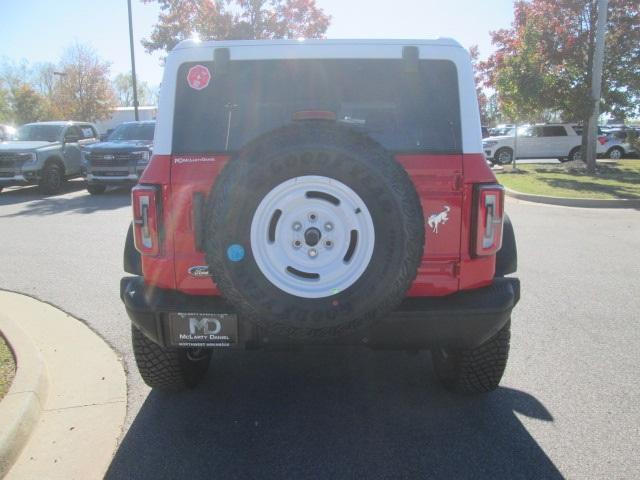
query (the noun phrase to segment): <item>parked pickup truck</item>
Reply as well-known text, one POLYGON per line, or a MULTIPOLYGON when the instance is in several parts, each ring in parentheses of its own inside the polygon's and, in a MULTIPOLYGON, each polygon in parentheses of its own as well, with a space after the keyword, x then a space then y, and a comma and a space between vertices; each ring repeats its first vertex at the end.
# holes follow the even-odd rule
POLYGON ((67 179, 81 176, 81 149, 86 146, 98 141, 98 135, 95 127, 91 123, 56 121, 25 124, 17 130, 16 141, 0 142, 0 191, 6 186, 37 184, 43 193, 48 194, 58 193, 67 179))
POLYGON ((87 180, 87 189, 91 195, 102 194, 109 185, 131 185, 137 183, 139 177, 149 161, 151 154, 155 125, 153 121, 123 122, 109 135, 105 141, 90 146, 83 151, 83 172, 87 180))

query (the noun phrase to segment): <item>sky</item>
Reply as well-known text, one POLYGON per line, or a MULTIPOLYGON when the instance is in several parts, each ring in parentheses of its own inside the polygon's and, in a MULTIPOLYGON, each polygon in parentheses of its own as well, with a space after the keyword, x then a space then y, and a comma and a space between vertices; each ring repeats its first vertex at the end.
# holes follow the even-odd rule
MULTIPOLYGON (((92 46, 101 58, 111 63, 111 76, 130 70, 127 0, 0 0, 0 62, 4 60, 19 62, 24 59, 30 63, 50 61, 57 62, 66 47, 76 42, 92 46)), ((456 39, 464 46, 479 45, 481 57, 485 57, 492 52, 489 31, 509 27, 513 13, 513 0, 395 0, 391 1, 351 0, 316 0, 317 5, 333 18, 327 33, 327 38, 420 38, 449 37, 456 39)), ((139 40, 149 35, 158 15, 157 4, 144 4, 139 0, 132 0, 137 77, 154 87, 161 82, 162 70, 159 53, 151 55, 145 52, 139 40)))

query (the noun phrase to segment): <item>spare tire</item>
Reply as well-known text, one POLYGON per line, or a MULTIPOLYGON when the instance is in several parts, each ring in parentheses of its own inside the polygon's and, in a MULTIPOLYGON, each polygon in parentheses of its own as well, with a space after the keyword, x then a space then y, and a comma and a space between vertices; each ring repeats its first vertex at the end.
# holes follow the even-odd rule
POLYGON ((407 173, 384 148, 362 133, 334 124, 315 121, 290 125, 264 135, 248 145, 224 167, 207 198, 205 241, 206 259, 214 280, 221 292, 238 310, 240 314, 272 333, 299 339, 321 339, 342 336, 367 327, 383 317, 400 303, 415 278, 424 248, 424 219, 418 195, 407 173))

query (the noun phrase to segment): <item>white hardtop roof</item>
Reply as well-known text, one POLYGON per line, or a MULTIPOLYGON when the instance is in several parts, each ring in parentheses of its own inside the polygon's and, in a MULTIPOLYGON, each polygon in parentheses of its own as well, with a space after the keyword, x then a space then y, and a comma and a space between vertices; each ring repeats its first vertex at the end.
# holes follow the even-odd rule
POLYGON ((352 45, 389 45, 442 46, 463 48, 456 40, 449 38, 435 38, 433 39, 304 39, 300 40, 290 39, 268 40, 236 40, 210 41, 184 40, 177 44, 174 50, 208 47, 211 48, 224 48, 262 46, 290 46, 294 45, 303 46, 316 46, 320 45, 325 46, 352 45))
POLYGON ((92 122, 77 121, 73 120, 74 121, 48 121, 30 122, 23 125, 32 125, 36 124, 41 125, 46 125, 65 126, 69 125, 86 124, 92 124, 92 122))
POLYGON ((303 40, 253 40, 231 41, 204 41, 185 40, 178 44, 167 57, 160 96, 154 146, 154 150, 157 154, 170 155, 172 151, 172 136, 177 82, 185 79, 178 79, 177 74, 181 66, 193 62, 214 62, 214 51, 218 48, 229 48, 231 61, 243 61, 293 59, 402 59, 404 46, 417 47, 420 59, 446 60, 454 63, 458 73, 458 87, 460 98, 460 117, 462 124, 462 153, 482 153, 482 147, 479 111, 472 68, 468 52, 455 40, 446 37, 436 39, 358 39, 326 40, 321 39, 303 40))
MULTIPOLYGON (((127 106, 125 107, 116 107, 111 110, 115 111, 134 111, 135 107, 131 106, 127 106)), ((146 106, 138 106, 138 110, 153 110, 157 109, 157 106, 148 105, 146 106)))

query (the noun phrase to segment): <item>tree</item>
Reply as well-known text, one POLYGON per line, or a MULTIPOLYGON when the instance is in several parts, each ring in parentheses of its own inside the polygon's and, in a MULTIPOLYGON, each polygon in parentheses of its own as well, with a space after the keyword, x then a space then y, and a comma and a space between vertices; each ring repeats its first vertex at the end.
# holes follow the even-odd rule
POLYGON ((142 44, 149 53, 158 50, 170 51, 179 41, 190 38, 196 34, 203 40, 239 39, 311 38, 320 38, 325 34, 330 22, 330 16, 326 15, 322 9, 316 6, 315 0, 143 0, 144 4, 156 1, 160 6, 161 11, 149 39, 143 39, 142 44))
POLYGON ((480 113, 482 126, 497 123, 502 117, 495 92, 487 92, 484 88, 482 64, 479 60, 479 50, 477 45, 472 45, 469 49, 469 53, 474 74, 474 78, 480 113))
MULTIPOLYGON (((133 106, 133 86, 132 75, 129 73, 120 73, 114 78, 113 85, 117 101, 120 106, 127 107, 133 106)), ((139 105, 148 105, 152 100, 152 94, 151 90, 146 82, 138 80, 137 83, 137 97, 139 105)))
POLYGON ((44 107, 44 98, 39 94, 29 85, 23 84, 12 91, 11 105, 12 115, 17 124, 21 124, 39 121, 43 119, 44 107))
POLYGON ((109 77, 110 64, 102 61, 91 48, 78 44, 74 44, 65 51, 58 68, 60 79, 54 84, 53 91, 54 101, 61 118, 88 121, 94 121, 107 118, 111 115, 110 110, 116 103, 114 94, 109 77))
POLYGON ((480 113, 481 121, 482 125, 487 125, 488 121, 487 114, 486 116, 487 110, 488 99, 482 87, 481 73, 479 69, 479 50, 477 45, 472 45, 469 49, 469 53, 474 74, 474 78, 480 113))
MULTIPOLYGON (((513 120, 535 121, 550 110, 560 112, 565 121, 583 121, 586 125, 593 107, 590 100, 591 82, 598 3, 594 0, 519 0, 514 3, 514 19, 511 28, 491 32, 492 42, 497 48, 487 61, 481 64, 483 85, 497 90, 501 108, 513 120)), ((617 116, 625 116, 639 110, 637 100, 640 96, 640 3, 636 0, 610 0, 609 4, 601 103, 601 112, 609 112, 617 116)), ((583 145, 586 141, 586 127, 583 131, 583 145)))
POLYGON ((7 123, 12 120, 11 107, 9 101, 9 91, 4 88, 3 82, 0 81, 0 123, 7 123))
POLYGON ((26 60, 22 60, 21 62, 17 63, 4 60, 0 66, 0 83, 4 85, 6 89, 10 91, 18 88, 23 85, 31 83, 31 70, 26 60))
POLYGON ((40 63, 35 65, 33 69, 34 73, 33 85, 42 96, 50 98, 54 95, 54 88, 58 79, 56 73, 57 73, 57 69, 56 65, 50 62, 40 63))
POLYGON ((32 87, 32 72, 26 61, 22 61, 18 63, 4 62, 0 67, 0 117, 7 122, 19 124, 35 121, 43 120, 46 113, 45 103, 44 98, 32 87))
POLYGON ((632 129, 627 132, 627 141, 629 142, 636 152, 640 152, 640 137, 639 130, 632 129))
POLYGON ((64 117, 61 111, 61 107, 59 104, 57 94, 57 86, 60 81, 60 78, 57 66, 50 62, 36 64, 32 69, 33 73, 31 82, 32 86, 41 96, 43 100, 42 111, 42 120, 57 120, 64 117))

